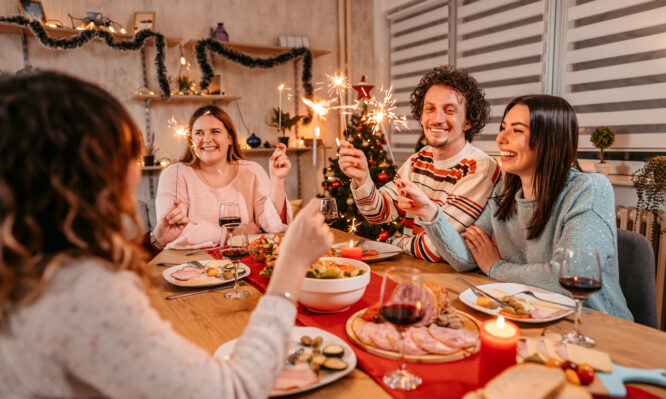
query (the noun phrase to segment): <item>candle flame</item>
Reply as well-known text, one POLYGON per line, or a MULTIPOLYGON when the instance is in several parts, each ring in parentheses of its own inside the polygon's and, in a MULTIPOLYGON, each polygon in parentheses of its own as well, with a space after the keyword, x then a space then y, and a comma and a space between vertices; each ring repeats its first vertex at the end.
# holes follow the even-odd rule
POLYGON ((500 329, 504 328, 505 322, 504 317, 501 315, 500 315, 497 320, 497 328, 500 329))
POLYGON ((340 142, 338 138, 334 139, 336 140, 336 143, 338 147, 340 146, 340 142))
POLYGON ((280 91, 284 90, 285 86, 285 84, 283 83, 279 85, 278 90, 280 90, 280 91))
POLYGON ((353 246, 353 240, 350 240, 349 244, 349 248, 352 248, 353 246))
POLYGON ((185 57, 183 56, 181 56, 180 59, 180 64, 184 66, 184 64, 185 66, 187 62, 185 57))

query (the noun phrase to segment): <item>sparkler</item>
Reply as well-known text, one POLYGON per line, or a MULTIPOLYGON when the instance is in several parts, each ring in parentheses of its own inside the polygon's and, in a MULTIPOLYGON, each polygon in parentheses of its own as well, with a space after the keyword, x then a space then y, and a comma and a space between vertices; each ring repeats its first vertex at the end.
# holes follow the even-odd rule
POLYGON ((278 117, 278 134, 282 133, 281 132, 281 117, 282 111, 281 113, 282 95, 282 91, 284 90, 285 86, 285 84, 280 84, 279 88, 278 86, 279 94, 279 98, 278 117))
MULTIPOLYGON (((387 120, 387 125, 390 129, 391 123, 400 131, 400 125, 407 127, 407 120, 405 116, 399 117, 394 113, 396 100, 392 96, 393 86, 386 90, 383 90, 383 87, 379 89, 382 94, 382 98, 372 97, 368 102, 372 110, 366 115, 366 120, 374 123, 373 134, 377 134, 377 132, 382 130, 383 121, 387 120)), ((396 163, 388 137, 388 128, 384 135, 388 146, 389 155, 394 164, 396 163)))
POLYGON ((337 93, 339 101, 339 106, 341 110, 341 115, 344 121, 344 138, 347 134, 347 125, 346 112, 342 111, 347 107, 344 105, 342 93, 350 88, 350 83, 348 79, 343 73, 337 73, 333 75, 327 75, 329 79, 329 94, 337 93))
POLYGON ((311 109, 312 109, 314 115, 313 154, 313 172, 314 182, 313 186, 314 194, 316 195, 316 184, 317 156, 317 141, 319 132, 318 121, 318 117, 325 118, 329 111, 329 107, 330 103, 335 100, 324 100, 316 102, 309 100, 305 98, 302 98, 303 103, 311 109))
POLYGON ((356 218, 353 218, 348 231, 349 233, 354 234, 357 232, 357 228, 361 223, 362 222, 356 223, 356 218))
MULTIPOLYGON (((168 122, 168 127, 174 130, 177 138, 177 146, 180 150, 180 137, 187 137, 187 127, 183 125, 179 125, 177 121, 173 115, 168 122)), ((176 182, 175 199, 178 199, 178 191, 179 169, 179 162, 176 162, 176 182)))

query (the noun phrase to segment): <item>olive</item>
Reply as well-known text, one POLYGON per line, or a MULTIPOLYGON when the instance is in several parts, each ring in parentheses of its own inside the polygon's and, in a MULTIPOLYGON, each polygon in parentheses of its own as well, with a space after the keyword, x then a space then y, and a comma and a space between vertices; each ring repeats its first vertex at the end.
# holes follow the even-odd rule
POLYGON ((517 315, 525 315, 529 314, 529 312, 523 308, 519 308, 521 309, 517 309, 516 312, 517 315))
POLYGON ((497 302, 491 301, 490 301, 488 305, 488 308, 493 309, 495 309, 499 307, 500 306, 497 302))
POLYGON ((510 296, 506 295, 507 296, 504 296, 500 299, 504 302, 509 302, 512 298, 510 296))
POLYGON ((312 342, 312 346, 316 348, 317 347, 321 345, 323 341, 323 338, 321 336, 316 336, 312 342))
POLYGON ((321 354, 321 348, 317 347, 315 348, 313 348, 312 353, 313 355, 317 355, 321 354))
POLYGON ((509 306, 504 306, 502 309, 503 312, 509 314, 515 314, 515 309, 513 307, 509 306))
POLYGON ((379 314, 375 314, 373 317, 373 319, 374 323, 375 323, 379 324, 383 322, 380 315, 379 314))
POLYGON ((312 338, 306 335, 305 335, 301 337, 301 344, 302 344, 306 346, 311 346, 312 344, 312 338))

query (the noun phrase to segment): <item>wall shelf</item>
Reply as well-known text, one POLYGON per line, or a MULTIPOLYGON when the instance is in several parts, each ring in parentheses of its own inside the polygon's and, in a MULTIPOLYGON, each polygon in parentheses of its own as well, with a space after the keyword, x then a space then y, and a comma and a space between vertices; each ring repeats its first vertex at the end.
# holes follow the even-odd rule
MULTIPOLYGON (((79 30, 70 28, 53 28, 44 26, 49 36, 60 39, 65 38, 69 38, 78 35, 79 30)), ((0 22, 0 33, 17 34, 24 32, 26 36, 35 36, 31 29, 22 27, 18 25, 6 22, 0 22)), ((165 37, 165 42, 168 47, 173 47, 178 45, 182 42, 182 38, 173 38, 165 37)), ((112 34, 115 40, 132 40, 133 35, 113 33, 112 34)), ((149 45, 154 45, 154 38, 150 37, 145 43, 149 45)), ((95 37, 94 41, 101 41, 102 39, 95 37)))
MULTIPOLYGON (((289 47, 256 45, 230 42, 224 42, 223 45, 228 48, 240 52, 257 54, 270 55, 277 55, 293 49, 289 47)), ((322 50, 310 49, 314 58, 329 54, 330 54, 330 51, 322 50)), ((190 48, 194 48, 198 40, 190 40, 185 43, 185 47, 190 48)))
POLYGON ((169 102, 192 101, 212 101, 224 103, 227 103, 239 100, 242 98, 240 97, 233 97, 222 95, 173 95, 166 99, 158 95, 133 95, 131 99, 142 101, 148 100, 155 101, 169 102))

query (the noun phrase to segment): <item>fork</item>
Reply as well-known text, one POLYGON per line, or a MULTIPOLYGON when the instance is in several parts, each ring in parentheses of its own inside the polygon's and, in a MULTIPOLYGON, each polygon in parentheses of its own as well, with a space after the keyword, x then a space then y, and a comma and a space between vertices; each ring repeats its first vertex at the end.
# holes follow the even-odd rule
POLYGON ((531 296, 541 301, 550 303, 555 304, 562 307, 570 309, 574 309, 575 307, 576 306, 561 303, 559 302, 554 301, 545 299, 542 298, 537 296, 534 292, 528 289, 514 293, 509 296, 513 297, 519 294, 526 294, 531 296))
POLYGON ((192 261, 187 262, 187 264, 199 269, 205 269, 206 267, 200 262, 196 260, 192 260, 192 261))

